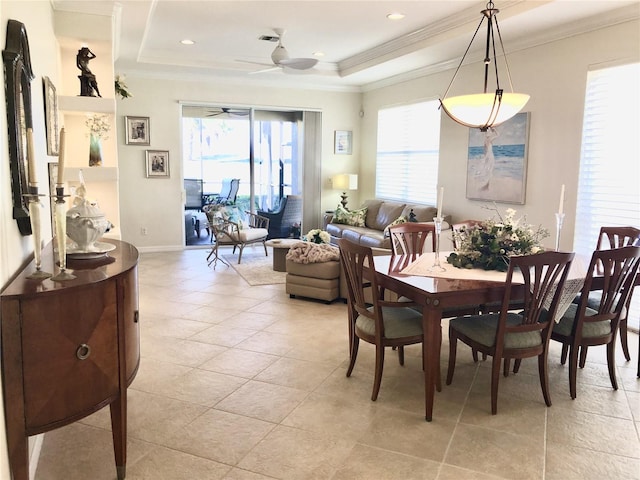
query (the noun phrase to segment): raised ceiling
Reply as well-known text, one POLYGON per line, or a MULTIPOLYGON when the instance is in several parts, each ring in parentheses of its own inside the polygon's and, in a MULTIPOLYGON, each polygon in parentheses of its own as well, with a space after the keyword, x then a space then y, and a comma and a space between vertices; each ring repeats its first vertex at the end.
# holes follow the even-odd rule
MULTIPOLYGON (((52 0, 57 11, 114 16, 115 71, 120 74, 178 78, 197 77, 239 83, 334 89, 363 90, 457 65, 480 19, 480 11, 486 7, 486 2, 429 0, 397 1, 344 0, 340 1, 267 1, 123 0, 52 0), (264 35, 274 35, 273 28, 285 28, 284 44, 291 57, 319 58, 318 66, 306 72, 288 72, 286 68, 254 74, 272 62, 270 56, 276 44, 258 39, 264 35), (406 18, 394 22, 385 17, 391 12, 402 12, 406 18), (187 37, 196 43, 187 47, 179 42, 187 37), (317 50, 324 52, 324 57, 312 57, 317 50)), ((539 44, 640 17, 640 1, 524 0, 505 0, 494 3, 501 10, 498 18, 507 53, 539 44)), ((78 34, 66 41, 92 43, 91 34, 78 29, 78 34)), ((476 41, 470 57, 479 61, 483 48, 482 41, 476 41)))

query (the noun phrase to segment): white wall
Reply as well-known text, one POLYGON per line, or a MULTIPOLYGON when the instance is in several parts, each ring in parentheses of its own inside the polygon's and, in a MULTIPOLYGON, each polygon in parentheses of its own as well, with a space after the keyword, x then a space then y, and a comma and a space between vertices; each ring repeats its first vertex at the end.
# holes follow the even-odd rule
MULTIPOLYGON (((637 19, 626 23, 510 54, 508 58, 515 91, 530 94, 531 98, 524 110, 531 112, 526 193, 525 205, 512 205, 498 204, 499 208, 513 207, 519 214, 526 214, 528 222, 545 226, 551 233, 545 244, 550 247, 555 243, 555 213, 558 207, 561 185, 566 183, 565 220, 561 240, 561 249, 572 249, 578 177, 580 157, 582 119, 587 70, 592 66, 623 61, 640 61, 640 23, 637 19)), ((362 127, 361 164, 361 198, 373 197, 375 189, 375 165, 377 114, 378 108, 427 99, 436 99, 443 94, 453 75, 453 70, 366 92, 363 96, 364 117, 362 127)), ((465 199, 468 137, 468 129, 457 124, 442 113, 439 184, 445 188, 444 212, 453 215, 454 221, 492 216, 481 208, 486 202, 465 199)), ((474 92, 481 86, 481 72, 477 65, 461 69, 455 84, 458 94, 464 88, 468 94, 474 92)))
MULTIPOLYGON (((4 49, 6 42, 6 26, 9 19, 20 21, 25 25, 29 42, 32 66, 35 77, 31 84, 32 90, 32 107, 36 169, 40 189, 43 193, 48 193, 48 162, 57 161, 57 157, 47 157, 46 146, 42 77, 47 75, 55 85, 59 83, 58 46, 53 31, 52 9, 49 1, 11 1, 1 0, 0 5, 0 43, 4 49)), ((0 289, 4 286, 15 272, 28 260, 33 250, 32 236, 23 237, 18 231, 16 222, 12 217, 12 201, 10 168, 8 154, 7 121, 4 87, 0 92, 0 221, 0 289)), ((0 478, 10 478, 5 434, 0 436, 0 478)), ((42 233, 45 244, 51 239, 48 201, 43 201, 45 208, 42 215, 43 221, 42 233)), ((3 397, 0 396, 0 425, 4 425, 4 412, 3 397)))
MULTIPOLYGON (((322 111, 323 142, 322 147, 322 209, 334 209, 340 199, 339 193, 331 189, 329 178, 336 173, 357 173, 359 164, 358 139, 360 135, 360 93, 306 91, 300 90, 250 87, 246 85, 225 85, 209 82, 138 78, 127 75, 126 82, 134 97, 117 101, 117 120, 119 128, 118 155, 120 170, 120 211, 122 239, 144 250, 163 250, 184 248, 184 224, 182 191, 180 101, 212 103, 235 106, 287 107, 322 111), (150 118, 150 146, 125 145, 124 116, 142 116, 150 118), (147 149, 170 150, 170 178, 145 178, 145 153, 147 149), (333 155, 333 130, 352 130, 356 141, 352 155, 333 155), (146 228, 148 235, 141 235, 142 228, 146 228)), ((357 191, 351 197, 354 203, 358 203, 357 191)))

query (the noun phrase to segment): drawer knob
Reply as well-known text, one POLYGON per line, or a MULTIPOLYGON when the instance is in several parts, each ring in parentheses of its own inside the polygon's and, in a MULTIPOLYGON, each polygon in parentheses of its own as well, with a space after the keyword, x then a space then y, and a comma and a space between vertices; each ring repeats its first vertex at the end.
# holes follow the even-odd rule
POLYGON ((78 359, 83 360, 87 359, 90 355, 91 351, 90 345, 82 343, 76 350, 76 355, 78 359))

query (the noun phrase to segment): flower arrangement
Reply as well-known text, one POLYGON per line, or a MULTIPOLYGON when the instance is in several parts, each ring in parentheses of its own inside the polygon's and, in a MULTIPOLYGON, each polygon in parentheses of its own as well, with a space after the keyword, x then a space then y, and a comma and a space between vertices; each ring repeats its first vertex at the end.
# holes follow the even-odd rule
POLYGON ((314 243, 318 244, 322 244, 324 243, 329 244, 331 239, 330 235, 326 231, 318 229, 311 229, 306 235, 304 239, 305 241, 314 243))
POLYGON ((128 98, 133 96, 130 92, 125 82, 125 75, 116 75, 115 80, 115 93, 123 99, 128 98))
POLYGON ((542 251, 541 240, 549 235, 547 230, 539 226, 534 229, 531 225, 524 223, 524 218, 515 219, 516 209, 507 209, 503 218, 497 208, 494 206, 497 217, 467 228, 464 227, 453 233, 455 242, 458 246, 457 251, 449 255, 447 262, 458 268, 481 268, 487 270, 507 271, 509 263, 509 257, 517 255, 525 255, 538 253, 542 251))
POLYGON ((107 115, 101 115, 95 114, 87 118, 85 125, 89 128, 89 132, 90 136, 106 139, 108 138, 107 134, 110 130, 111 126, 107 115))

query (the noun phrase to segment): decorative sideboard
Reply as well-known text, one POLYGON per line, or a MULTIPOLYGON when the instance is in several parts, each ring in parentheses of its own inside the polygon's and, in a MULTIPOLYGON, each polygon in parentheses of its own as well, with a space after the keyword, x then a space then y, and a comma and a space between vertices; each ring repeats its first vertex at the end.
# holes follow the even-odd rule
MULTIPOLYGON (((33 280, 25 278, 35 269, 33 261, 0 293, 2 368, 9 461, 13 480, 28 480, 28 436, 39 434, 74 422, 106 406, 110 406, 117 479, 124 479, 126 474, 127 416, 127 388, 135 377, 140 360, 138 310, 137 249, 128 243, 110 239, 105 241, 117 247, 107 255, 86 259, 68 259, 67 267, 77 278, 69 281, 33 280)), ((51 244, 43 250, 42 269, 55 274, 57 270, 51 244)))

